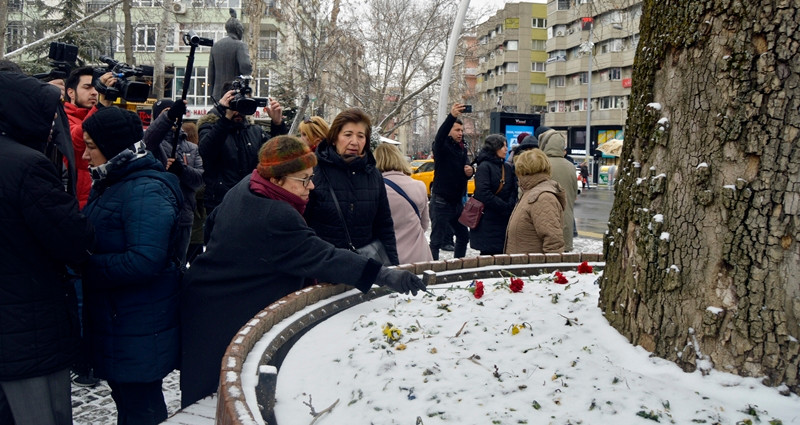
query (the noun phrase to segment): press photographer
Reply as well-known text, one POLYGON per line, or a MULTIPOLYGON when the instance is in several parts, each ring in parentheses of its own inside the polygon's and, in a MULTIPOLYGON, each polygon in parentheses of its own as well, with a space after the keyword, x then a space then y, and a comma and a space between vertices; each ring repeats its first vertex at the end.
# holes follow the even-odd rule
POLYGON ((235 80, 224 84, 224 94, 216 107, 198 121, 198 129, 200 138, 199 147, 200 154, 204 161, 205 205, 209 214, 222 200, 227 191, 253 171, 258 162, 258 151, 262 144, 274 136, 287 134, 288 130, 283 122, 281 105, 277 101, 261 98, 252 98, 248 83, 243 76, 235 80), (252 125, 246 117, 252 114, 260 104, 267 108, 267 113, 271 120, 271 134, 265 131, 258 125, 252 125))

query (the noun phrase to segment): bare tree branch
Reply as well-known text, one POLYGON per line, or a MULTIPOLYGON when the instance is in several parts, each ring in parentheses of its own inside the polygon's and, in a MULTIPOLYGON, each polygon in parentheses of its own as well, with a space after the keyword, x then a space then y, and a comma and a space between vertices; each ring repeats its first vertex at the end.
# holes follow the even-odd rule
POLYGON ((41 45, 50 41, 56 39, 80 26, 85 22, 94 18, 125 1, 123 0, 115 0, 97 11, 84 17, 60 31, 51 35, 42 38, 34 42, 21 47, 5 55, 5 59, 9 59, 19 55, 25 51, 41 45))

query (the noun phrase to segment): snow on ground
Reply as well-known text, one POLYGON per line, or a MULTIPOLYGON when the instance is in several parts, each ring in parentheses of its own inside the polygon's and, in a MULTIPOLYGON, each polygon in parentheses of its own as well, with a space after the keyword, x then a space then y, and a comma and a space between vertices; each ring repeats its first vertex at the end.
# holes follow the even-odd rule
POLYGON ((432 286, 435 296, 387 296, 346 310, 311 330, 290 350, 279 375, 276 414, 280 425, 307 424, 311 421, 309 402, 318 413, 338 400, 338 404, 315 423, 322 424, 365 423, 396 424, 580 424, 646 424, 655 422, 681 424, 800 423, 800 397, 780 395, 778 389, 765 387, 757 380, 711 370, 709 375, 684 372, 673 363, 652 356, 640 347, 635 347, 608 325, 597 306, 599 291, 597 275, 563 272, 569 283, 565 285, 554 284, 553 274, 524 279, 523 292, 512 293, 503 278, 484 279, 485 294, 478 300, 465 288, 469 283, 432 286))
MULTIPOLYGON (((73 416, 75 425, 101 425, 115 423, 116 419, 115 405, 110 395, 110 390, 104 381, 93 388, 86 388, 73 386, 72 393, 73 416)), ((163 388, 170 416, 174 414, 180 406, 179 372, 175 371, 165 378, 163 388)), ((574 239, 574 251, 596 253, 602 252, 602 240, 579 237, 574 239)), ((453 258, 453 253, 449 251, 440 251, 440 259, 446 259, 453 258)), ((468 247, 467 256, 478 256, 478 252, 468 247)))

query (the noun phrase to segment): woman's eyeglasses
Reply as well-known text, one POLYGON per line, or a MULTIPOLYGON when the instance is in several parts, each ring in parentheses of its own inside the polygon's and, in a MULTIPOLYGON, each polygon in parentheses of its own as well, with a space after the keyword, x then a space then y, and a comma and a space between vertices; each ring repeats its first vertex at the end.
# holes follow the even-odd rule
POLYGON ((305 178, 301 178, 290 176, 286 176, 286 178, 298 181, 302 181, 303 187, 307 188, 309 183, 313 179, 314 175, 315 174, 311 174, 311 175, 305 178))

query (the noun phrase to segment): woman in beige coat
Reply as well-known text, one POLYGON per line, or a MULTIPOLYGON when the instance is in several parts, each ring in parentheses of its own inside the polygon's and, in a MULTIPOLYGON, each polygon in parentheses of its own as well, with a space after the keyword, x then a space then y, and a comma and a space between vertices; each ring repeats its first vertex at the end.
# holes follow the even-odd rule
POLYGON ((383 143, 376 148, 374 152, 377 167, 382 173, 386 187, 394 227, 398 257, 400 264, 408 264, 419 262, 432 261, 432 255, 424 233, 430 225, 427 194, 425 184, 410 177, 411 171, 410 166, 396 147, 389 144, 383 143))
POLYGON ((550 179, 551 165, 546 155, 540 149, 531 149, 514 158, 514 164, 519 186, 523 193, 512 214, 507 228, 504 252, 508 254, 521 253, 562 253, 566 247, 562 230, 566 200, 565 190, 555 181, 550 179))

